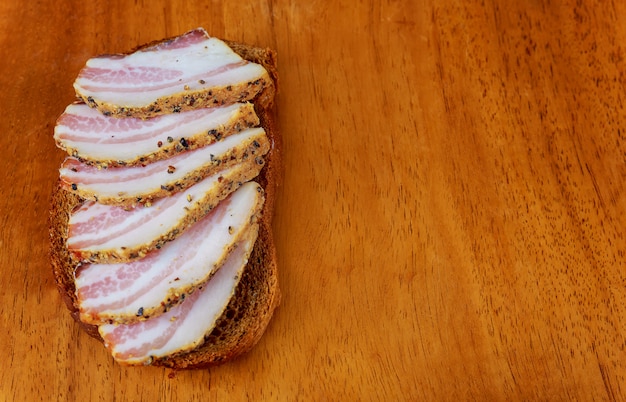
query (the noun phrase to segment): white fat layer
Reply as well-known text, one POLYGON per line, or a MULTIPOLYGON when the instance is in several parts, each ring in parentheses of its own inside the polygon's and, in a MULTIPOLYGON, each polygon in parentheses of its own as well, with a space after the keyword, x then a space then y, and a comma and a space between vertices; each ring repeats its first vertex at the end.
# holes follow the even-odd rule
POLYGON ((88 207, 78 209, 69 219, 70 233, 67 242, 68 248, 73 249, 75 244, 102 238, 103 223, 109 215, 121 214, 126 217, 117 222, 104 225, 104 229, 108 233, 122 232, 108 240, 82 249, 92 251, 120 250, 124 248, 133 249, 152 242, 176 227, 192 208, 203 208, 206 203, 205 199, 212 190, 228 182, 229 177, 235 176, 237 172, 243 169, 250 169, 245 165, 237 164, 204 179, 183 191, 156 201, 149 207, 138 206, 127 212, 121 207, 89 202, 88 207), (72 231, 72 225, 81 223, 93 223, 91 230, 78 234, 72 231), (151 218, 158 212, 158 219, 151 218))
POLYGON ((250 228, 251 217, 256 205, 263 200, 257 189, 258 185, 250 181, 233 193, 228 203, 220 203, 212 213, 188 229, 178 238, 149 255, 149 268, 140 271, 140 279, 133 281, 131 286, 121 289, 112 289, 109 293, 103 292, 94 298, 84 299, 80 298, 80 290, 95 283, 114 283, 128 281, 124 278, 125 272, 132 271, 144 263, 144 259, 124 264, 93 264, 82 270, 75 281, 79 298, 79 309, 88 311, 87 316, 95 313, 103 305, 122 302, 124 306, 99 311, 103 316, 129 318, 135 317, 140 308, 147 310, 161 305, 172 292, 203 283, 221 265, 234 244, 250 228), (136 294, 141 296, 133 300, 136 294))
POLYGON ((225 125, 234 123, 247 105, 243 103, 237 103, 222 107, 198 109, 192 111, 162 115, 147 120, 131 118, 120 119, 104 116, 98 111, 84 104, 72 104, 66 108, 65 114, 93 119, 94 123, 91 130, 81 130, 62 124, 56 125, 54 136, 55 140, 66 148, 73 149, 82 157, 92 160, 105 160, 120 161, 131 160, 139 156, 152 154, 159 151, 159 143, 167 145, 170 137, 173 142, 179 142, 181 138, 189 139, 199 135, 206 135, 209 130, 221 128, 225 125), (111 143, 111 138, 122 139, 127 139, 127 143, 111 143), (123 123, 127 123, 127 127, 119 127, 123 123), (157 135, 150 134, 158 131, 157 135))
POLYGON ((116 360, 129 364, 138 364, 151 362, 152 357, 160 357, 194 349, 203 341, 204 335, 209 333, 214 327, 216 321, 224 311, 234 293, 257 237, 253 237, 239 244, 230 255, 222 267, 199 292, 197 299, 189 307, 185 302, 173 308, 163 315, 146 321, 129 325, 138 326, 131 336, 127 336, 121 344, 110 341, 110 336, 118 327, 112 323, 99 326, 99 332, 116 360), (122 356, 129 351, 155 342, 162 334, 167 332, 172 325, 179 325, 173 335, 165 344, 156 346, 147 350, 144 354, 132 356, 122 356), (188 308, 191 308, 184 317, 183 312, 188 308))
POLYGON ((150 68, 157 66, 162 69, 182 72, 180 76, 176 78, 171 86, 151 88, 150 83, 139 80, 133 83, 119 83, 113 82, 106 85, 112 89, 129 88, 141 89, 140 91, 126 92, 108 92, 104 90, 95 92, 85 88, 94 83, 90 80, 80 77, 74 83, 75 90, 85 96, 91 96, 97 100, 115 105, 134 107, 147 106, 157 99, 190 90, 232 85, 243 82, 251 82, 267 74, 266 70, 260 65, 251 62, 235 68, 226 75, 219 74, 214 76, 208 75, 213 71, 230 64, 239 62, 243 59, 223 42, 215 38, 208 38, 202 42, 175 49, 162 49, 158 51, 139 51, 118 59, 107 58, 103 57, 93 58, 87 61, 87 67, 111 70, 124 70, 142 68, 150 68), (205 80, 202 85, 200 80, 205 80))
POLYGON ((139 166, 102 169, 85 166, 84 171, 75 172, 67 168, 60 168, 60 175, 66 182, 78 185, 82 191, 96 195, 99 199, 114 198, 122 195, 126 198, 137 197, 159 191, 162 186, 172 185, 176 182, 192 174, 197 174, 201 170, 213 165, 213 160, 220 159, 233 148, 246 148, 255 140, 260 141, 265 134, 263 128, 252 128, 227 137, 208 146, 180 154, 172 158, 156 161, 145 167, 139 166), (141 174, 147 170, 155 173, 141 174), (89 183, 94 180, 102 182, 89 183))

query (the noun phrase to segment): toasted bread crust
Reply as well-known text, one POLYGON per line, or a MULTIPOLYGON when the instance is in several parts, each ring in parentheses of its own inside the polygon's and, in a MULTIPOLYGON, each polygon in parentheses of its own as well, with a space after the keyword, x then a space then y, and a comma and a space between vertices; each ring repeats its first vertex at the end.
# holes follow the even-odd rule
MULTIPOLYGON (((281 180, 281 137, 276 127, 273 105, 278 79, 275 53, 269 49, 258 48, 234 42, 225 42, 245 59, 263 65, 271 76, 272 85, 265 86, 263 91, 253 100, 256 111, 271 143, 271 150, 266 156, 266 163, 256 180, 263 188, 266 196, 259 222, 259 234, 247 266, 231 300, 224 314, 219 318, 213 331, 205 337, 204 343, 192 351, 153 360, 152 365, 163 366, 175 369, 189 369, 202 368, 223 363, 248 351, 259 341, 281 299, 278 278, 278 266, 272 231, 272 221, 276 189, 281 180)), ((80 322, 75 292, 74 271, 80 262, 67 251, 65 245, 70 213, 83 199, 65 190, 57 183, 52 192, 49 222, 52 268, 58 289, 73 317, 90 336, 102 341, 96 326, 80 322)))

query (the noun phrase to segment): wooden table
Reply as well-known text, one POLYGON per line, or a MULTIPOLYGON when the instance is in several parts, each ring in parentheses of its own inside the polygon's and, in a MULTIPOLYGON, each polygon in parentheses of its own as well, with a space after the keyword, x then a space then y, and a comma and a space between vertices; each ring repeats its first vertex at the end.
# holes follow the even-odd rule
POLYGON ((128 1, 5 1, 0 4, 0 150, 0 170, 5 175, 0 188, 0 265, 2 269, 0 352, 0 400, 143 401, 258 400, 624 400, 626 396, 626 216, 626 24, 626 3, 555 0, 512 2, 435 0, 306 2, 128 1), (284 180, 278 194, 275 228, 283 301, 262 340, 249 354, 224 365, 203 371, 179 372, 158 368, 128 368, 117 365, 100 344, 78 329, 58 296, 49 265, 47 227, 48 200, 63 155, 51 139, 55 120, 74 96, 72 82, 85 60, 97 54, 124 51, 151 40, 176 35, 202 25, 213 35, 277 49, 280 64, 279 127, 284 137, 284 180))

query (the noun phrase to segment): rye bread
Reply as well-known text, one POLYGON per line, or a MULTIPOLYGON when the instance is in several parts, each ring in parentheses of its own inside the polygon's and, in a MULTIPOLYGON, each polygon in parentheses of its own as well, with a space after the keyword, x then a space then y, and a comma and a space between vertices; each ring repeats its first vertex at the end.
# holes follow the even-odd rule
MULTIPOLYGON (((228 45, 245 59, 263 65, 268 72, 273 84, 266 87, 253 101, 262 126, 266 131, 272 148, 265 158, 265 165, 256 180, 265 191, 265 201, 259 222, 259 234, 247 266, 231 300, 212 331, 206 335, 204 343, 192 351, 173 355, 153 360, 151 364, 176 369, 195 369, 221 364, 250 350, 258 341, 268 325, 281 297, 278 280, 278 268, 272 230, 272 220, 276 190, 281 178, 281 138, 275 123, 274 96, 277 89, 278 79, 275 51, 228 41, 228 45)), ((88 334, 102 341, 96 326, 83 323, 79 318, 73 274, 79 262, 70 255, 65 246, 69 216, 71 210, 83 200, 79 197, 65 190, 57 182, 52 193, 49 221, 52 269, 58 289, 72 316, 88 334)))

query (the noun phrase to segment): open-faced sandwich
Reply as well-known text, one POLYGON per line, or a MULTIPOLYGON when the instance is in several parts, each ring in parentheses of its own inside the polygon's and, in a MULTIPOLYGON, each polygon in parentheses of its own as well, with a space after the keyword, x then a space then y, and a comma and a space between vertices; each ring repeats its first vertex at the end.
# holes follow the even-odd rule
POLYGON ((203 29, 195 29, 180 36, 144 45, 126 54, 105 55, 89 59, 73 84, 78 98, 58 119, 54 132, 55 143, 69 154, 60 167, 60 177, 52 195, 50 218, 51 259, 56 283, 73 317, 89 334, 102 341, 117 362, 132 365, 157 365, 180 369, 205 367, 226 361, 251 349, 263 334, 280 300, 276 258, 271 225, 275 192, 280 172, 280 138, 275 126, 273 109, 277 83, 276 57, 273 51, 209 37, 203 29))

